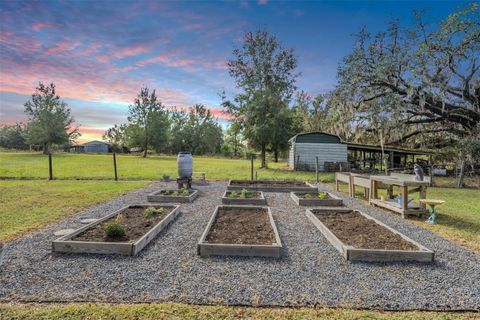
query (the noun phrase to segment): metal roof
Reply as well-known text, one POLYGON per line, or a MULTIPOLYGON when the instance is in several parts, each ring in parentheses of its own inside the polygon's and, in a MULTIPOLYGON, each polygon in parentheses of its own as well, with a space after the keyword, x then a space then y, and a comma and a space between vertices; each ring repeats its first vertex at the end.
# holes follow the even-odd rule
MULTIPOLYGON (((339 136, 332 134, 319 131, 314 131, 310 132, 303 132, 296 135, 289 139, 289 142, 296 141, 297 137, 306 135, 317 134, 334 137, 338 139, 340 143, 347 145, 347 149, 352 150, 374 151, 381 152, 382 150, 381 146, 375 145, 362 144, 346 142, 342 141, 339 136)), ((383 147, 384 152, 392 152, 405 154, 420 155, 433 155, 434 152, 418 150, 413 150, 395 147, 387 146, 383 147)))
MULTIPOLYGON (((394 147, 386 146, 383 147, 384 152, 391 152, 407 154, 424 155, 431 155, 435 154, 433 152, 418 150, 412 150, 394 147)), ((347 144, 347 149, 352 150, 374 151, 376 151, 381 152, 382 150, 381 146, 362 144, 344 142, 344 144, 347 144)))
POLYGON ((289 139, 289 141, 294 141, 298 138, 296 137, 307 135, 317 134, 329 136, 337 138, 340 142, 341 144, 342 142, 339 136, 332 134, 319 131, 313 131, 311 132, 304 132, 296 134, 296 135, 289 139))

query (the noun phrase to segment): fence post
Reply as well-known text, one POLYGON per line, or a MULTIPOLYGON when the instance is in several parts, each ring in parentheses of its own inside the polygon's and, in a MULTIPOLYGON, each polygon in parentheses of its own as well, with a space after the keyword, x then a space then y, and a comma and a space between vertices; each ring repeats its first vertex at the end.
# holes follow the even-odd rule
POLYGON ((319 183, 319 175, 318 160, 318 156, 316 156, 316 182, 319 183))
POLYGON ((255 179, 257 182, 258 178, 258 171, 255 171, 255 179))
POLYGON ((52 154, 50 153, 48 154, 49 168, 49 180, 53 180, 53 176, 52 161, 52 154))
POLYGON ((251 179, 253 182, 254 176, 254 156, 252 153, 251 158, 251 179))
POLYGON ((116 158, 116 154, 117 153, 113 152, 113 157, 114 173, 115 181, 118 181, 117 168, 116 158))

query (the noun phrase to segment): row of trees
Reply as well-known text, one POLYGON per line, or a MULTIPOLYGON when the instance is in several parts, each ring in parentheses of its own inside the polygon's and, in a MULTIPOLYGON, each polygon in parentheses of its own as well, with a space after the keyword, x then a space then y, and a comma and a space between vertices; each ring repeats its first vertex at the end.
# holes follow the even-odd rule
POLYGON ((115 148, 120 150, 124 147, 141 147, 145 158, 149 149, 159 153, 176 153, 180 151, 188 150, 194 154, 212 154, 219 153, 223 142, 223 130, 211 113, 204 105, 196 104, 188 111, 178 109, 174 107, 167 109, 160 101, 156 95, 155 90, 151 91, 146 87, 141 89, 133 104, 129 106, 129 114, 127 124, 116 125, 105 132, 103 139, 107 141, 115 148))

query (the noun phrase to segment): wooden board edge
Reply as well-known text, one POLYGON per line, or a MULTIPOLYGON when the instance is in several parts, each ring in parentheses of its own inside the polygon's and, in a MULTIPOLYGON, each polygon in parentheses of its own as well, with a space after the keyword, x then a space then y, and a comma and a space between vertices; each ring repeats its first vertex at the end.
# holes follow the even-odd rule
POLYGON ((155 239, 158 234, 170 224, 180 213, 180 206, 176 205, 173 210, 153 227, 139 239, 133 243, 132 250, 132 256, 137 254, 154 239, 155 239))
POLYGON ((391 227, 377 219, 359 210, 355 210, 367 218, 372 220, 378 224, 384 227, 394 233, 399 235, 400 236, 405 240, 412 243, 422 250, 420 251, 434 253, 434 251, 429 249, 416 241, 407 236, 401 232, 391 227))
POLYGON ((307 209, 306 212, 307 217, 322 234, 330 243, 333 247, 343 255, 347 254, 346 253, 346 248, 345 244, 341 241, 317 218, 315 216, 311 210, 307 209))

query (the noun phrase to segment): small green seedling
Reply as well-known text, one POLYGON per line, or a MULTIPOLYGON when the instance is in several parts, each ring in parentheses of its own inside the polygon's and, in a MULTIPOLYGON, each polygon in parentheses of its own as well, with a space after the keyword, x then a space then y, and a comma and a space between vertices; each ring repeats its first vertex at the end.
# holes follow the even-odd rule
POLYGON ((231 198, 237 198, 239 196, 237 192, 233 191, 229 194, 230 199, 231 198))
POLYGON ((159 214, 162 214, 164 212, 164 208, 160 208, 148 207, 149 208, 145 209, 145 216, 149 219, 153 218, 154 217, 159 214))
POLYGON ((325 192, 319 192, 318 194, 318 198, 321 199, 325 199, 325 198, 327 195, 327 193, 325 192))
POLYGON ((105 236, 108 238, 120 238, 126 236, 126 231, 125 226, 121 224, 122 217, 119 213, 117 216, 114 221, 107 223, 104 229, 105 236))
POLYGON ((240 193, 240 197, 246 199, 244 198, 248 198, 251 197, 251 193, 247 190, 246 189, 242 189, 240 193))
POLYGON ((186 188, 181 188, 179 194, 182 196, 189 196, 189 190, 186 188))

